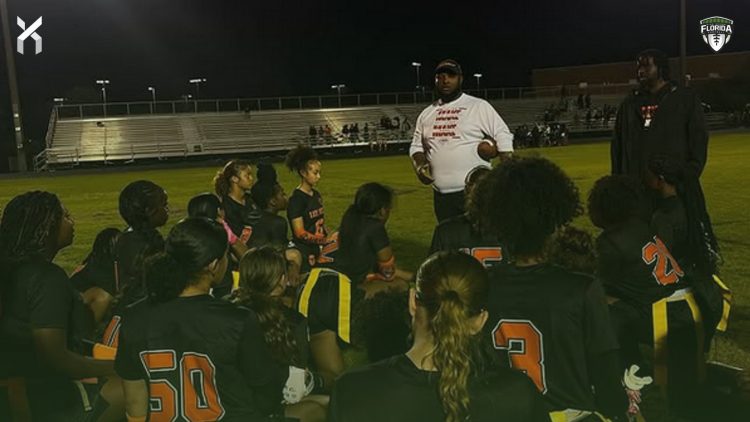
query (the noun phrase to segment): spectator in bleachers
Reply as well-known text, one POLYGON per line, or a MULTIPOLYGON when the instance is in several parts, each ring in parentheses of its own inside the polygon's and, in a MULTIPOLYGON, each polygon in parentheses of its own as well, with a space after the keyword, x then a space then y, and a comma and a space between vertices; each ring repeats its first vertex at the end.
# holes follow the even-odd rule
POLYGON ((578 109, 580 110, 584 108, 584 98, 582 93, 578 95, 576 103, 578 109))
POLYGON ((586 108, 590 108, 591 106, 591 97, 590 93, 587 93, 585 96, 585 106, 586 108))
POLYGON ((369 132, 369 128, 368 123, 365 123, 363 130, 364 139, 362 140, 366 143, 369 143, 369 136, 370 136, 369 132))
POLYGON ((399 129, 401 125, 400 118, 399 116, 396 116, 391 119, 392 123, 390 128, 393 129, 399 129))
POLYGON ((317 132, 317 143, 319 144, 323 143, 324 137, 324 130, 322 126, 319 126, 317 132))
POLYGON ((312 125, 311 125, 308 132, 309 136, 309 142, 310 144, 314 144, 316 139, 317 132, 314 126, 312 125))
POLYGON ((332 131, 331 127, 327 124, 326 123, 324 130, 325 143, 329 146, 332 142, 332 131))
POLYGON ((341 132, 342 136, 342 142, 348 142, 349 140, 349 136, 350 132, 349 125, 345 124, 343 127, 341 132))
POLYGON ((351 131, 352 136, 353 140, 351 141, 355 143, 359 141, 359 128, 358 123, 354 123, 353 127, 351 131))

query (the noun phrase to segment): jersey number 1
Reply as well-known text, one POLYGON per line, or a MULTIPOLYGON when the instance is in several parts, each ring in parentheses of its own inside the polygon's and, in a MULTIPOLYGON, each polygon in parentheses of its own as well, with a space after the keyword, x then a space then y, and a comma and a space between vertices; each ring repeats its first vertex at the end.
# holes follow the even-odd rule
POLYGON ((215 379, 215 367, 208 355, 197 353, 184 353, 178 367, 175 350, 163 350, 159 351, 146 351, 141 353, 142 362, 149 373, 150 383, 150 422, 172 422, 176 420, 178 415, 189 421, 218 420, 224 416, 225 411, 220 401, 215 379), (180 379, 178 389, 169 381, 162 378, 171 375, 180 379))
POLYGON ((506 351, 511 367, 522 371, 531 379, 542 394, 547 392, 543 345, 543 335, 530 320, 500 319, 493 332, 493 343, 495 348, 506 351))

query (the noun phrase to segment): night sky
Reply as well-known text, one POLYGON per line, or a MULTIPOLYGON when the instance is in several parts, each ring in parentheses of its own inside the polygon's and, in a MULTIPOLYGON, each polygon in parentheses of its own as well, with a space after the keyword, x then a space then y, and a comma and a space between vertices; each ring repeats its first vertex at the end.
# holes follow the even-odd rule
MULTIPOLYGON (((287 1, 263 2, 252 0, 8 0, 13 39, 22 31, 14 23, 18 15, 29 25, 41 15, 45 22, 38 32, 43 38, 43 53, 35 57, 31 40, 26 41, 27 55, 15 55, 28 138, 44 137, 52 97, 68 96, 75 87, 93 91, 95 78, 111 79, 108 95, 110 101, 150 100, 146 86, 155 85, 159 100, 170 100, 193 91, 187 80, 193 76, 209 79, 201 88, 201 98, 220 98, 331 94, 330 84, 343 82, 351 93, 411 90, 416 83, 411 61, 423 62, 422 82, 427 85, 436 62, 448 56, 459 60, 466 74, 483 73, 482 86, 492 87, 529 85, 532 68, 633 60, 636 52, 648 47, 660 48, 673 56, 678 54, 679 0, 622 0, 437 2, 287 1)), ((750 0, 688 0, 688 55, 712 53, 699 34, 698 20, 711 16, 723 16, 735 20, 735 34, 722 52, 750 50, 750 0)), ((4 53, 0 76, 0 142, 5 146, 12 143, 4 53)))

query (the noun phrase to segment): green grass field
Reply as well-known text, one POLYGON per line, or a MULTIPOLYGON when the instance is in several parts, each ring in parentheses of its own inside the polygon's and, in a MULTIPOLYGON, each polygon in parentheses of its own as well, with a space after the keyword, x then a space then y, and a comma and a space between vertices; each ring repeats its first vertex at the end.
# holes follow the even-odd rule
MULTIPOLYGON (((701 180, 725 261, 721 277, 734 290, 734 305, 728 333, 718 339, 711 358, 750 368, 750 277, 750 265, 743 260, 750 255, 750 220, 746 209, 750 201, 750 178, 747 161, 750 157, 750 133, 714 134, 711 138, 708 164, 701 180)), ((127 183, 139 179, 150 179, 168 190, 171 218, 168 227, 185 215, 187 200, 195 194, 211 190, 211 180, 216 167, 190 168, 79 174, 60 172, 47 176, 0 180, 0 208, 14 196, 29 190, 47 190, 58 194, 76 220, 76 237, 73 245, 60 253, 55 261, 69 271, 85 256, 97 232, 106 227, 123 227, 117 208, 118 193, 127 183)), ((432 191, 420 184, 413 175, 409 161, 404 155, 387 157, 323 161, 323 177, 318 188, 324 197, 328 227, 335 228, 359 185, 369 181, 376 181, 392 186, 398 194, 397 204, 388 225, 400 266, 414 270, 426 254, 435 222, 432 210, 432 191)), ((524 150, 521 154, 540 154, 558 163, 578 183, 583 200, 595 180, 609 172, 609 143, 602 142, 541 150, 524 150)), ((290 192, 298 182, 279 165, 277 169, 283 186, 290 192)), ((594 233, 594 229, 586 217, 580 217, 576 224, 594 233)))

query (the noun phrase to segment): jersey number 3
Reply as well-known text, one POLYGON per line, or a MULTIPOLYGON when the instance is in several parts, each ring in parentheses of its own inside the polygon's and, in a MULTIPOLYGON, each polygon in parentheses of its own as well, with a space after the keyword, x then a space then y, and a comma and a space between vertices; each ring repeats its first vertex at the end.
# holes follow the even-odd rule
POLYGON ((493 332, 493 343, 495 348, 506 351, 511 367, 522 371, 533 381, 539 391, 544 395, 547 391, 543 345, 543 335, 530 320, 500 319, 493 332))
POLYGON ((184 353, 178 367, 175 350, 164 350, 160 351, 146 351, 141 353, 142 361, 149 373, 150 383, 150 422, 174 422, 179 415, 187 421, 220 420, 224 415, 225 411, 220 401, 215 379, 215 367, 208 355, 197 353, 184 353), (179 379, 178 390, 175 385, 164 378, 174 378, 179 379))

